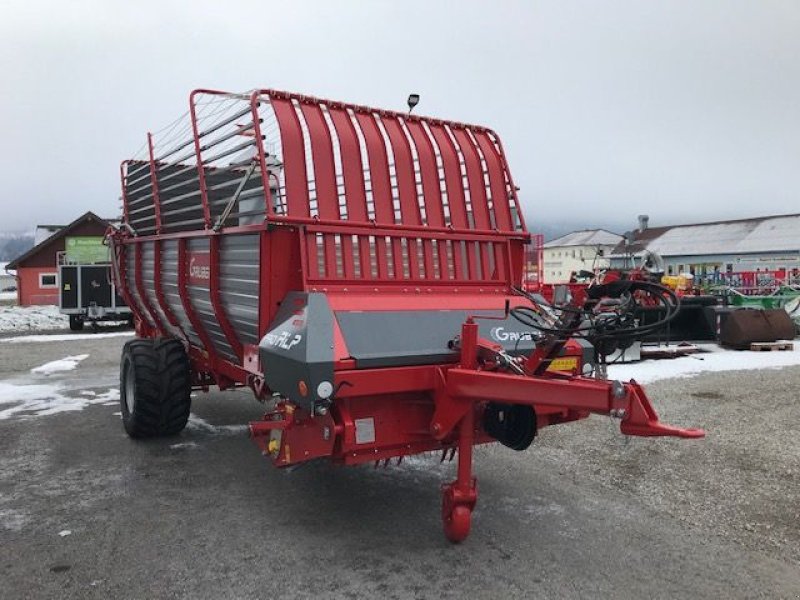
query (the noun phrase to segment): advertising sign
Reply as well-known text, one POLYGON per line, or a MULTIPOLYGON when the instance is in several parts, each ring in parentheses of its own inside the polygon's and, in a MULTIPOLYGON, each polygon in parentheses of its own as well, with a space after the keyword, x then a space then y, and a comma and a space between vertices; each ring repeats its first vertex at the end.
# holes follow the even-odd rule
POLYGON ((65 239, 66 258, 68 262, 82 264, 101 263, 105 263, 109 262, 109 248, 103 244, 103 236, 72 236, 65 239))

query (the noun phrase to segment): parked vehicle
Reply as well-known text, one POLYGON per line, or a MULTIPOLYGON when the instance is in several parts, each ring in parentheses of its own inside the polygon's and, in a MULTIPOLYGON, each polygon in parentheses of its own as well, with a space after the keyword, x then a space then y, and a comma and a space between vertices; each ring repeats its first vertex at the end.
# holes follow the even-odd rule
POLYGON ((69 326, 72 331, 81 331, 87 321, 95 328, 100 321, 132 321, 132 313, 125 301, 117 292, 116 285, 111 279, 110 262, 83 264, 69 261, 65 253, 60 253, 58 263, 59 307, 61 313, 69 316, 69 326))

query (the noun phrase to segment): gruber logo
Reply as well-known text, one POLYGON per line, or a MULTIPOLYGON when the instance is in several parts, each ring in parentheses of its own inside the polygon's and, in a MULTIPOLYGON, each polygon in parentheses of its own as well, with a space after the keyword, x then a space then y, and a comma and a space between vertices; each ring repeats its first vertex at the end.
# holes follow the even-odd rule
POLYGON ((503 326, 499 327, 491 328, 491 336, 495 341, 504 342, 508 341, 512 342, 532 340, 532 336, 530 332, 508 331, 503 326))
POLYGON ((207 287, 210 281, 210 256, 209 252, 189 252, 189 259, 188 279, 190 284, 207 287))

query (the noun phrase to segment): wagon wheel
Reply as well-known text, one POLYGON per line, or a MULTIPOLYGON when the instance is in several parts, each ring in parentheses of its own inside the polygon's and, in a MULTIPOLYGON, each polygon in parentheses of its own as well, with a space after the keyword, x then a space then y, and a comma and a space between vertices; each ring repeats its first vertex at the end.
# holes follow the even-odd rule
POLYGON ((472 511, 467 506, 457 505, 452 508, 449 514, 443 514, 443 523, 445 535, 450 542, 455 543, 459 543, 465 540, 468 536, 470 532, 472 511))

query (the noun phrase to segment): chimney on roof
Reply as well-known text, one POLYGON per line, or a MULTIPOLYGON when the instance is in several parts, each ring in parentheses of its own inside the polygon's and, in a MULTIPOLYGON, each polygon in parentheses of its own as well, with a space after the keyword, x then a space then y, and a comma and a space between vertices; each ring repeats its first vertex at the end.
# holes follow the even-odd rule
POLYGON ((639 215, 638 218, 639 228, 638 226, 638 231, 641 232, 645 231, 648 227, 649 220, 649 216, 647 215, 639 215))

